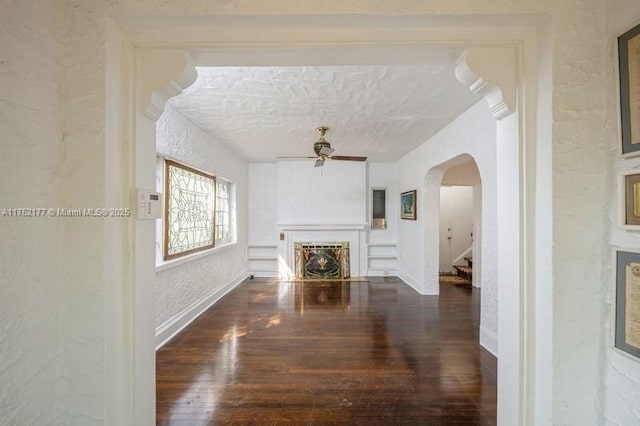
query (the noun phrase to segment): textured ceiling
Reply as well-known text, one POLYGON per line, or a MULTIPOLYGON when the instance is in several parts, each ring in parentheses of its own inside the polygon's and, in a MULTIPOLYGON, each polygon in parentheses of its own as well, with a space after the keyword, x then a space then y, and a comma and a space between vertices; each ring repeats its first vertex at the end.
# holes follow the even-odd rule
POLYGON ((428 65, 281 67, 200 67, 196 82, 182 94, 170 100, 171 104, 199 126, 209 131, 213 137, 228 145, 242 157, 249 161, 272 161, 281 156, 313 156, 313 144, 317 139, 316 127, 323 126, 330 127, 326 137, 337 155, 367 156, 370 161, 386 161, 395 160, 422 143, 479 99, 456 80, 454 73, 455 64, 432 64, 428 65))

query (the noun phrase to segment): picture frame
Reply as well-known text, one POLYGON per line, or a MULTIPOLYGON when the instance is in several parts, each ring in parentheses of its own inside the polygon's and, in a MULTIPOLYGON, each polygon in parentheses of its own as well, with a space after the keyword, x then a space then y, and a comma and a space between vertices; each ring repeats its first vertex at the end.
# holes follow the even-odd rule
POLYGON ((622 157, 640 155, 640 76, 640 32, 640 23, 634 27, 618 37, 618 65, 619 83, 621 140, 620 151, 622 157))
POLYGON ((640 252, 623 249, 615 249, 615 296, 613 344, 615 349, 640 361, 640 252))
POLYGON ((416 220, 417 217, 416 212, 416 190, 410 190, 412 191, 401 192, 401 219, 412 220, 416 220))
POLYGON ((640 169, 631 169, 619 173, 618 178, 618 226, 624 229, 634 231, 640 231, 640 169))

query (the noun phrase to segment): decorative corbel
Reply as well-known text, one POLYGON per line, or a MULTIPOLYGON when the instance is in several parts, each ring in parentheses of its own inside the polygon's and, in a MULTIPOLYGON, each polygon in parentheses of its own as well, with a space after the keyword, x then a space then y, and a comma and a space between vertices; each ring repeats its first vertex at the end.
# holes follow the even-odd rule
POLYGON ((190 55, 183 51, 179 50, 141 49, 137 59, 141 71, 137 82, 138 90, 138 104, 142 114, 155 121, 162 115, 166 103, 170 98, 180 94, 185 89, 193 84, 197 77, 197 72, 190 55))
POLYGON ((501 120, 515 111, 517 91, 516 82, 516 50, 512 47, 497 48, 493 47, 474 47, 464 51, 456 61, 457 65, 455 71, 457 79, 474 93, 484 97, 488 104, 491 113, 497 120, 501 120))

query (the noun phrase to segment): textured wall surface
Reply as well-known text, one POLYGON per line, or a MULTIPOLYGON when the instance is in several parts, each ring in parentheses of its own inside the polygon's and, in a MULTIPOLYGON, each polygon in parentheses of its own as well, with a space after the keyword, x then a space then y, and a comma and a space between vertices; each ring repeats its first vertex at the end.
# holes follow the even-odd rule
POLYGON ((597 373, 601 360, 602 347, 607 344, 601 339, 602 315, 602 292, 601 267, 594 264, 594 259, 601 259, 604 253, 603 212, 605 196, 610 190, 605 188, 606 162, 604 161, 606 133, 603 126, 605 107, 603 101, 603 54, 606 38, 604 34, 604 1, 568 1, 550 3, 553 16, 553 125, 552 129, 553 229, 553 376, 552 415, 554 424, 598 424, 602 416, 602 407, 599 399, 601 382, 597 373))
MULTIPOLYGON (((40 2, 4 2, 0 19, 0 209, 60 207, 62 200, 62 177, 60 171, 62 153, 63 123, 62 101, 64 70, 64 9, 61 2, 40 2)), ((59 250, 62 225, 61 219, 46 217, 0 217, 0 424, 62 424, 60 400, 63 396, 61 322, 59 269, 56 256, 59 250)))
MULTIPOLYGON (((408 154, 399 162, 400 172, 400 191, 418 189, 418 209, 423 207, 425 177, 431 168, 461 154, 468 154, 474 157, 482 178, 482 262, 481 325, 496 334, 498 333, 497 312, 497 245, 496 222, 497 218, 496 205, 496 121, 489 113, 486 102, 480 101, 415 150, 408 154)), ((401 221, 399 225, 398 238, 399 252, 398 267, 401 272, 417 279, 422 277, 424 265, 425 245, 424 224, 425 217, 438 214, 439 206, 425 206, 426 211, 419 212, 417 221, 401 221)))
MULTIPOLYGON (((105 287, 119 285, 120 281, 110 282, 105 281, 105 256, 118 256, 120 253, 104 253, 105 220, 127 220, 121 219, 74 218, 65 220, 61 241, 59 268, 61 275, 61 319, 64 325, 59 331, 64 348, 63 369, 65 396, 62 402, 68 422, 72 424, 102 424, 105 416, 104 400, 105 396, 105 287)), ((66 26, 68 41, 65 51, 65 73, 63 98, 65 103, 65 117, 63 163, 60 172, 64 178, 63 206, 71 208, 116 207, 130 206, 105 206, 105 50, 104 14, 107 2, 62 2, 67 12, 66 26)))
POLYGON ((182 312, 190 306, 208 296, 222 286, 236 279, 247 271, 246 256, 247 232, 247 216, 248 170, 246 162, 235 155, 230 149, 216 141, 212 135, 196 126, 179 112, 168 104, 164 113, 157 123, 157 152, 229 180, 236 184, 236 207, 238 236, 237 243, 232 247, 156 273, 156 327, 160 326, 182 312))
POLYGON ((278 240, 278 167, 277 163, 249 163, 249 210, 255 213, 250 215, 249 220, 249 242, 256 244, 261 244, 276 245, 278 240))
MULTIPOLYGON (((610 253, 605 252, 603 257, 605 266, 603 277, 603 281, 609 284, 604 298, 607 303, 605 312, 606 324, 603 349, 605 353, 604 366, 605 377, 602 392, 604 396, 604 424, 608 425, 623 426, 640 424, 640 361, 626 356, 612 348, 614 325, 613 314, 615 299, 614 265, 610 253)), ((609 153, 610 171, 606 185, 612 188, 617 184, 618 172, 640 167, 640 157, 619 160, 618 154, 619 138, 618 127, 617 102, 616 69, 614 65, 617 59, 613 42, 615 38, 634 26, 640 24, 640 3, 634 0, 612 1, 609 11, 610 21, 608 27, 608 35, 611 42, 607 50, 607 87, 609 87, 606 129, 609 135, 609 153)), ((617 223, 618 203, 616 191, 610 191, 608 218, 610 245, 635 251, 640 247, 640 233, 625 231, 619 228, 617 223)))
POLYGON ((322 168, 314 168, 314 160, 308 161, 281 161, 278 165, 278 220, 282 223, 366 223, 366 163, 350 161, 333 161, 327 160, 322 168))

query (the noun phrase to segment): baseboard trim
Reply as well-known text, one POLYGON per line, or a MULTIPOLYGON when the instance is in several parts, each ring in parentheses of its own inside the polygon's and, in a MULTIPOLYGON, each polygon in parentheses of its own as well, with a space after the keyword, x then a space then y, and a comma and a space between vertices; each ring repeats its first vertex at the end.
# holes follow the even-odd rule
POLYGON ((482 324, 480 326, 479 341, 480 345, 488 351, 498 359, 498 338, 497 334, 487 328, 482 324))
POLYGON ((399 270, 396 272, 398 272, 397 276, 408 285, 412 288, 419 294, 424 294, 419 290, 419 286, 417 280, 410 275, 403 271, 399 270))
POLYGON ((248 273, 253 276, 259 278, 277 278, 279 274, 278 271, 249 271, 248 273))
POLYGON ((242 272, 234 277, 226 283, 212 291, 210 294, 195 302, 178 314, 156 328, 156 334, 155 341, 157 350, 159 349, 215 303, 245 280, 248 276, 248 272, 242 272))
POLYGON ((366 276, 377 277, 383 277, 387 276, 389 277, 398 276, 398 272, 394 269, 383 270, 377 269, 368 269, 367 272, 366 276))

